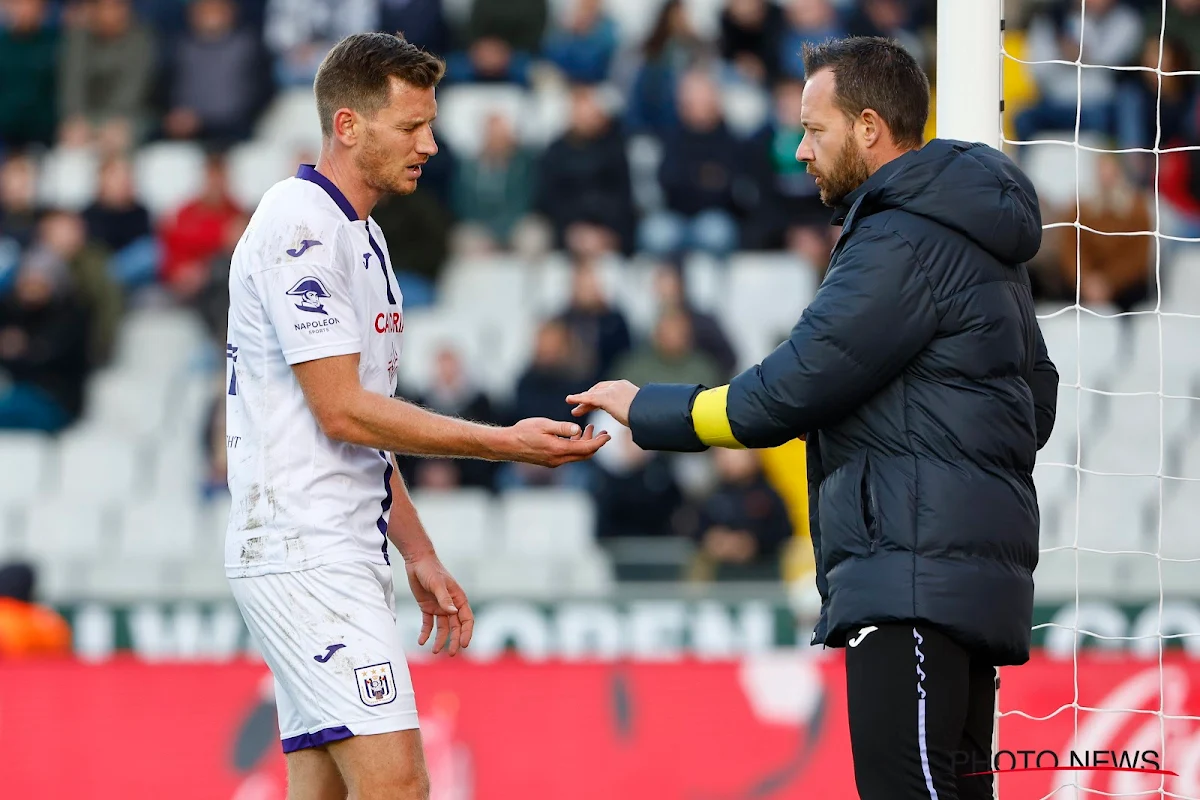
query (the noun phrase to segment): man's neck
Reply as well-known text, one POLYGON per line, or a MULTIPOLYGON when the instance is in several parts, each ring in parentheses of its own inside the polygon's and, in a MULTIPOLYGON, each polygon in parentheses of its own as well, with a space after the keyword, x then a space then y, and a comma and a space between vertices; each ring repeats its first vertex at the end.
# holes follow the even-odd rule
POLYGON ((870 163, 870 171, 872 175, 880 169, 880 168, 911 151, 920 148, 911 148, 889 147, 876 154, 870 163))
POLYGON ((342 193, 353 207, 359 219, 367 219, 383 194, 368 185, 361 177, 356 169, 345 159, 338 157, 327 148, 323 148, 315 167, 316 171, 328 178, 342 193))

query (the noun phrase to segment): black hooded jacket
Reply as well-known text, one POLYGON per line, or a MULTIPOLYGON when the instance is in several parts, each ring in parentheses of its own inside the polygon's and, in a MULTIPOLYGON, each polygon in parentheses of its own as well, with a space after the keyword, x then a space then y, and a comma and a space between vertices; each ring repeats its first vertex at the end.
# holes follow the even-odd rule
POLYGON ((884 166, 849 196, 837 219, 844 225, 824 282, 784 344, 724 388, 652 384, 638 393, 630 413, 635 442, 648 449, 697 450, 709 445, 767 448, 807 434, 812 539, 823 607, 812 641, 840 647, 860 625, 916 620, 937 626, 970 650, 996 665, 1021 664, 1029 658, 1033 599, 1033 573, 1038 560, 1039 514, 1032 474, 1037 450, 1048 440, 1054 423, 1058 377, 1037 325, 1025 263, 1039 251, 1042 231, 1038 200, 1030 182, 1003 153, 982 145, 936 139, 884 166))

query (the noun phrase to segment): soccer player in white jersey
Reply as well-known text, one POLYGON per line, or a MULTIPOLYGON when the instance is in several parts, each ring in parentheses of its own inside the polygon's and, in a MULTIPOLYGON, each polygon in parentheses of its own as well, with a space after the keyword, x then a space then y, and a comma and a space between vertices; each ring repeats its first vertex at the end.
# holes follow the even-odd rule
POLYGON ((350 36, 331 49, 316 77, 315 92, 324 137, 320 159, 267 191, 235 251, 230 279, 227 421, 232 506, 224 560, 235 600, 275 679, 281 739, 287 760, 290 800, 425 800, 429 791, 412 685, 398 635, 388 538, 404 558, 408 582, 425 619, 419 643, 454 654, 469 643, 474 622, 466 596, 434 552, 391 457, 393 452, 516 461, 552 466, 589 458, 609 437, 569 423, 534 418, 503 429, 440 416, 394 398, 404 325, 401 295, 383 236, 368 214, 382 195, 414 192, 425 161, 438 153, 431 126, 436 114, 435 88, 444 71, 443 63, 395 35, 373 33, 350 36))

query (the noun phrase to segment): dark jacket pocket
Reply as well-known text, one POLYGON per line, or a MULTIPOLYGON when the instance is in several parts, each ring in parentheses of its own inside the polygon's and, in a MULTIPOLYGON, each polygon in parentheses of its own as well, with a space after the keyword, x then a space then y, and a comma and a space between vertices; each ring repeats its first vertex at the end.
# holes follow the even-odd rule
POLYGON ((878 545, 880 524, 877 501, 877 496, 872 483, 873 477, 870 458, 864 455, 864 463, 860 485, 860 507, 869 545, 869 551, 873 553, 878 545))

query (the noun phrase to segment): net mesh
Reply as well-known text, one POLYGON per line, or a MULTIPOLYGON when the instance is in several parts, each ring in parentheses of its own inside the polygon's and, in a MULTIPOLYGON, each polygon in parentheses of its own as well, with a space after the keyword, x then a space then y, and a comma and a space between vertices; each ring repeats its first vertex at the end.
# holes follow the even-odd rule
MULTIPOLYGON (((1162 195, 1163 167, 1199 148, 1193 141, 1164 140, 1164 82, 1200 73, 1175 69, 1166 61, 1170 0, 1160 0, 1158 29, 1144 28, 1137 65, 1115 66, 1089 62, 1091 34, 1110 24, 1089 0, 1069 0, 1077 5, 1079 50, 1076 58, 1038 59, 1025 47, 1014 53, 1014 35, 1005 33, 1002 54, 1006 69, 1045 75, 1047 67, 1074 68, 1076 83, 1074 122, 1056 135, 1003 135, 1004 145, 1032 175, 1034 162, 1050 195, 1074 189, 1064 217, 1046 221, 1046 239, 1075 239, 1074 301, 1039 307, 1039 319, 1061 377, 1058 420, 1053 438, 1040 455, 1035 474, 1043 515, 1040 580, 1074 589, 1064 613, 1034 629, 1072 659, 1074 690, 1071 700, 1043 713, 1001 707, 1000 747, 1005 748, 1006 717, 1038 722, 1070 715, 1075 736, 1057 752, 1094 749, 1157 750, 1163 767, 1179 776, 1125 772, 1056 772, 1048 797, 1147 797, 1200 798, 1200 748, 1195 745, 1198 717, 1188 713, 1186 675, 1175 672, 1172 649, 1194 654, 1200 647, 1200 622, 1168 602, 1176 594, 1200 589, 1200 463, 1197 433, 1200 423, 1200 240, 1185 216, 1176 215, 1162 195), (1080 268, 1085 233, 1117 245, 1119 237, 1143 237, 1152 253, 1153 286, 1148 297, 1128 310, 1090 301, 1089 276, 1080 268), (1153 98, 1153 142, 1109 144, 1090 135, 1088 114, 1093 71, 1110 71, 1111 78, 1140 81, 1145 95, 1153 98), (1085 223, 1084 205, 1098 193, 1095 178, 1106 160, 1143 166, 1151 230, 1113 232, 1085 223), (1158 668, 1151 691, 1123 706, 1118 694, 1103 698, 1081 690, 1093 649, 1122 649, 1147 658, 1147 669, 1158 668), (1090 601, 1094 597, 1141 599, 1158 607, 1132 630, 1090 601)), ((1000 797, 1029 797, 1013 782, 1007 794, 1003 778, 1000 797)))

